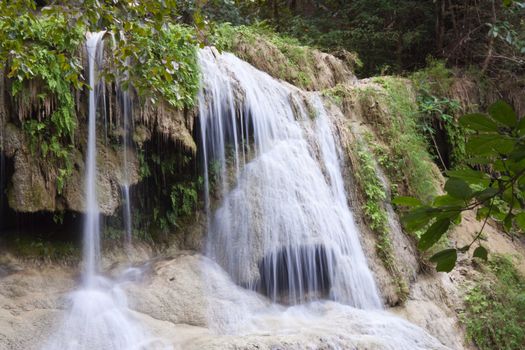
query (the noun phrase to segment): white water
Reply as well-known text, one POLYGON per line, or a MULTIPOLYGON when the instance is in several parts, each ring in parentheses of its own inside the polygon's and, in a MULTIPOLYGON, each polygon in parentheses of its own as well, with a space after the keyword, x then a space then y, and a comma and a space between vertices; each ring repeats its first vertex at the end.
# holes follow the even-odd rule
POLYGON ((122 192, 123 208, 124 234, 125 243, 129 245, 132 243, 132 224, 130 190, 129 167, 129 149, 131 146, 131 137, 133 122, 133 117, 132 113, 133 109, 132 100, 129 91, 121 91, 120 96, 122 108, 123 130, 123 167, 122 171, 123 175, 123 183, 121 187, 122 192))
POLYGON ((206 254, 223 268, 233 281, 221 279, 221 270, 204 260, 202 264, 204 283, 209 302, 207 315, 211 334, 190 338, 185 345, 188 349, 219 348, 225 344, 240 348, 255 346, 297 349, 385 349, 400 350, 447 349, 420 328, 383 311, 379 294, 359 241, 359 233, 347 201, 341 165, 342 153, 338 146, 332 124, 319 97, 314 94, 305 94, 285 83, 278 81, 228 53, 220 54, 207 48, 200 51, 199 58, 203 82, 199 97, 200 124, 205 165, 206 205, 209 216, 206 254), (261 292, 270 298, 270 303, 249 289, 261 292))
POLYGON ((93 280, 98 268, 100 257, 100 215, 97 197, 97 190, 96 186, 97 172, 96 129, 96 122, 97 110, 96 106, 97 98, 97 91, 96 87, 97 83, 97 66, 101 62, 103 53, 103 43, 102 38, 106 32, 100 32, 96 33, 88 33, 87 37, 86 46, 88 57, 89 80, 90 88, 89 94, 88 137, 86 160, 85 187, 85 196, 86 200, 85 209, 84 232, 83 252, 84 266, 84 273, 83 277, 85 286, 89 287, 93 286, 93 280))
POLYGON ((102 63, 103 53, 103 38, 105 31, 97 33, 88 33, 86 45, 89 63, 89 82, 90 86, 89 99, 88 142, 86 158, 85 190, 86 198, 86 212, 84 228, 84 265, 81 288, 68 296, 67 300, 69 309, 59 329, 44 346, 43 350, 107 350, 160 349, 164 350, 173 348, 161 340, 151 337, 140 325, 127 308, 126 296, 121 287, 127 279, 114 281, 99 275, 100 255, 100 216, 97 195, 97 165, 96 132, 98 80, 97 74, 98 68, 102 63))
POLYGON ((207 255, 217 261, 232 277, 236 283, 264 293, 273 300, 294 304, 326 297, 358 308, 377 309, 382 307, 374 279, 367 265, 359 240, 359 233, 347 204, 338 151, 327 115, 318 97, 302 95, 297 89, 276 80, 229 53, 215 56, 211 49, 200 50, 199 58, 203 79, 203 87, 199 97, 200 121, 205 164, 218 163, 218 171, 211 172, 207 165, 205 169, 205 183, 214 183, 223 198, 220 206, 211 217, 207 241, 207 255))

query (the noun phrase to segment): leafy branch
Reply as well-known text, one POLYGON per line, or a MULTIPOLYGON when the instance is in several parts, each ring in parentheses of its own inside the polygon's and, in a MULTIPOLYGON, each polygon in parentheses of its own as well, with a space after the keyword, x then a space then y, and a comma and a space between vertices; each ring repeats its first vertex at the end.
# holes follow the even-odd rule
POLYGON ((500 222, 506 233, 525 232, 525 118, 519 119, 511 106, 501 100, 488 107, 488 114, 478 113, 463 116, 459 121, 460 125, 472 132, 466 144, 467 162, 470 166, 463 169, 446 171, 448 178, 444 187, 446 194, 436 197, 429 203, 425 204, 413 197, 396 197, 392 203, 411 208, 402 219, 406 229, 413 232, 424 229, 418 244, 419 250, 426 251, 436 244, 452 225, 461 223, 463 212, 477 209, 477 220, 483 220, 483 225, 470 244, 459 248, 452 248, 441 251, 433 255, 429 260, 437 263, 437 270, 449 272, 454 268, 458 252, 467 252, 477 241, 480 245, 474 250, 473 257, 487 259, 487 250, 480 244, 482 233, 489 219, 500 222))

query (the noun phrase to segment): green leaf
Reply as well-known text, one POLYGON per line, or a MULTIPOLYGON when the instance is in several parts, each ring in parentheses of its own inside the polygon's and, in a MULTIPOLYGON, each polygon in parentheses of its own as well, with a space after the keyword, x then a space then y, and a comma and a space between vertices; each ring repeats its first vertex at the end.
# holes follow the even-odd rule
POLYGON ((478 156, 483 155, 487 155, 494 152, 494 148, 493 144, 498 141, 499 137, 492 135, 477 135, 469 138, 466 144, 466 149, 467 153, 478 156))
POLYGON ((486 261, 487 261, 488 256, 488 252, 487 249, 482 246, 479 246, 474 250, 473 257, 482 259, 486 261))
POLYGON ((465 128, 477 131, 493 132, 497 132, 498 128, 497 124, 486 115, 479 113, 475 113, 473 114, 469 114, 464 116, 459 119, 459 124, 465 128))
POLYGON ((524 136, 522 135, 525 134, 525 117, 522 117, 519 121, 517 126, 518 132, 520 136, 524 136))
POLYGON ((457 207, 461 208, 464 204, 464 200, 453 197, 449 195, 443 195, 434 198, 433 205, 437 207, 457 207))
POLYGON ((512 160, 518 162, 524 159, 525 159, 525 148, 523 147, 516 147, 513 151, 509 156, 512 160))
POLYGON ((470 137, 466 144, 466 149, 468 153, 478 155, 487 155, 492 154, 496 155, 495 152, 503 154, 508 154, 515 148, 516 141, 510 138, 499 135, 477 135, 470 137))
POLYGON ((456 249, 446 249, 433 255, 430 259, 431 262, 437 263, 436 270, 440 272, 450 272, 454 268, 457 258, 457 253, 456 249))
POLYGON ((405 227, 408 231, 413 232, 418 230, 428 225, 430 221, 434 218, 437 213, 437 211, 431 208, 427 207, 419 207, 412 210, 406 215, 402 219, 403 223, 405 227))
POLYGON ((392 201, 392 203, 400 206, 415 207, 422 205, 421 201, 418 199, 413 197, 401 196, 397 196, 399 197, 395 197, 392 201))
POLYGON ((491 210, 487 207, 482 207, 478 209, 477 210, 476 215, 476 219, 479 220, 485 219, 488 215, 490 211, 491 210))
POLYGON ((459 178, 449 178, 446 183, 444 188, 447 193, 452 197, 460 199, 468 199, 472 197, 473 193, 467 182, 459 178))
POLYGON ((503 221, 503 228, 504 228, 506 232, 510 232, 510 231, 512 227, 512 223, 514 218, 514 214, 510 213, 508 214, 507 214, 503 221))
POLYGON ((418 248, 421 250, 426 250, 436 243, 448 229, 451 223, 449 219, 443 219, 437 221, 429 227, 429 228, 421 237, 418 244, 418 248))
POLYGON ((463 179, 470 184, 488 184, 489 180, 489 176, 485 173, 471 169, 465 168, 467 169, 451 170, 447 171, 446 174, 448 177, 455 178, 463 179))
POLYGON ((516 214, 515 219, 514 217, 515 222, 522 231, 525 231, 525 213, 523 212, 516 214))
POLYGON ((498 189, 491 187, 490 187, 475 193, 474 195, 478 200, 483 201, 488 199, 494 196, 499 192, 498 189))
POLYGON ((517 124, 517 117, 513 109, 510 105, 505 102, 500 100, 491 105, 488 110, 493 119, 502 124, 506 126, 513 127, 517 124))

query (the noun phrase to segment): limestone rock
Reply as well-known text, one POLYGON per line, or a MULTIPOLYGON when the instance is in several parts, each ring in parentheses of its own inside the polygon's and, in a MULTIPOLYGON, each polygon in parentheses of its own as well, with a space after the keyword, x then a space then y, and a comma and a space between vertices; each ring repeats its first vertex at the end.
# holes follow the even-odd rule
MULTIPOLYGON (((130 309, 126 316, 142 325, 149 334, 154 335, 140 345, 146 350, 174 349, 178 350, 219 349, 245 350, 262 349, 302 350, 307 349, 427 350, 447 350, 448 348, 416 326, 382 311, 359 310, 333 302, 312 303, 288 308, 271 304, 259 295, 237 286, 228 277, 216 264, 197 254, 182 253, 174 258, 142 263, 145 280, 125 283, 130 309)), ((49 266, 38 270, 27 265, 23 270, 11 274, 0 281, 0 345, 7 350, 23 349, 36 350, 54 336, 57 329, 67 314, 70 304, 70 293, 75 286, 73 274, 63 268, 49 266)))

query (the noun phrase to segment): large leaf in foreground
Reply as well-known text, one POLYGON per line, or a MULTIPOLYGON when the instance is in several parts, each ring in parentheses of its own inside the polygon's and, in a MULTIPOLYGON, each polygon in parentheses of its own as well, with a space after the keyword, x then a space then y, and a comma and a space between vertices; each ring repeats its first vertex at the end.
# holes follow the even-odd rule
POLYGON ((450 272, 454 268, 457 258, 457 253, 456 249, 446 249, 439 252, 434 255, 430 258, 430 261, 437 263, 436 270, 440 272, 450 272))
POLYGON ((418 244, 418 248, 422 250, 427 250, 439 240, 448 229, 450 227, 451 221, 448 219, 441 219, 432 224, 428 229, 421 237, 418 244))

